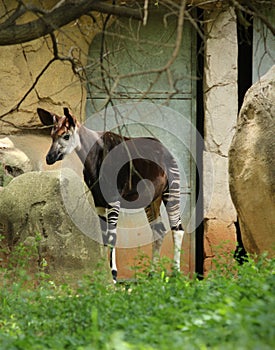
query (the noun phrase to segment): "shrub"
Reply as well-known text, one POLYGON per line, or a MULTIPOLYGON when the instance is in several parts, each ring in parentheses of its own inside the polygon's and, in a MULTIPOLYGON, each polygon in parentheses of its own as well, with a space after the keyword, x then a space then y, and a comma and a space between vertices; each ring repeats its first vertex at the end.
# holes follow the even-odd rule
POLYGON ((18 288, 14 285, 0 291, 0 343, 2 349, 42 349, 113 350, 134 349, 138 350, 167 349, 236 349, 240 350, 259 349, 273 349, 275 345, 275 277, 274 273, 275 261, 262 256, 255 262, 250 256, 242 266, 235 265, 227 274, 223 274, 226 266, 221 266, 214 271, 203 281, 180 274, 173 276, 168 275, 161 265, 149 279, 146 269, 137 275, 137 280, 116 286, 105 284, 101 277, 91 276, 81 280, 76 291, 65 285, 59 287, 47 280, 35 289, 18 288))

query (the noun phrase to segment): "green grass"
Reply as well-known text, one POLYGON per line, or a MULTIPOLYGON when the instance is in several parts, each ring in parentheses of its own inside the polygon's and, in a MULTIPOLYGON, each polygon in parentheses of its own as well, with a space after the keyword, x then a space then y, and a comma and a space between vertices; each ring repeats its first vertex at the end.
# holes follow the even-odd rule
POLYGON ((242 266, 235 265, 228 267, 220 266, 207 278, 201 281, 183 276, 168 277, 161 268, 152 278, 147 278, 147 274, 140 275, 137 282, 115 286, 102 284, 102 276, 85 279, 81 281, 77 290, 73 290, 68 286, 57 287, 47 279, 34 289, 23 288, 24 283, 14 282, 5 286, 0 293, 0 349, 35 349, 120 350, 135 349, 140 350, 207 349, 262 350, 275 348, 275 261, 262 257, 255 263, 251 258, 242 266))

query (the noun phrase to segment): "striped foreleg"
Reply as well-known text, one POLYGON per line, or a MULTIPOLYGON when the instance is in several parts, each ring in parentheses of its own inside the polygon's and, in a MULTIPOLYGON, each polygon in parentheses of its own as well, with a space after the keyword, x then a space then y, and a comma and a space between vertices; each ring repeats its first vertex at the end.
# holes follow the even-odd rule
POLYGON ((101 227, 103 244, 106 246, 110 247, 110 266, 114 282, 116 282, 117 276, 116 253, 115 248, 117 237, 117 225, 120 208, 120 202, 119 201, 110 203, 107 209, 103 208, 97 208, 97 212, 100 219, 100 223, 101 227))
POLYGON ((114 282, 116 282, 117 276, 116 254, 115 248, 117 237, 117 224, 119 215, 120 207, 120 201, 115 201, 117 202, 109 203, 109 207, 107 209, 107 226, 106 243, 104 243, 111 247, 110 248, 110 266, 114 282))

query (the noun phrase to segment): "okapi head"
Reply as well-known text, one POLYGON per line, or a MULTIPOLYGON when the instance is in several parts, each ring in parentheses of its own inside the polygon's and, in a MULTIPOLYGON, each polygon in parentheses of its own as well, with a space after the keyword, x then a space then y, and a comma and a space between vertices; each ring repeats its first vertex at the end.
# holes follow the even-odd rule
POLYGON ((78 130, 78 124, 76 120, 69 112, 68 108, 64 108, 64 116, 58 116, 38 107, 37 112, 42 123, 47 126, 52 126, 51 134, 52 140, 52 144, 50 149, 46 157, 47 164, 54 164, 55 162, 63 159, 65 155, 70 153, 74 150, 80 148, 80 140, 78 130))

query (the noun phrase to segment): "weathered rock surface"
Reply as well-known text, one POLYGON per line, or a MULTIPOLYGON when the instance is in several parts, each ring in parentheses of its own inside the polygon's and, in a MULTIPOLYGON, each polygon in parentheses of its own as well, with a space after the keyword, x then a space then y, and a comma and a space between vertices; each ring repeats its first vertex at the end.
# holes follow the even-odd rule
POLYGON ((90 275, 98 268, 97 264, 101 262, 101 268, 108 272, 107 263, 107 257, 101 243, 99 222, 94 210, 92 198, 89 192, 78 176, 71 169, 63 169, 62 171, 30 172, 14 178, 10 184, 2 189, 0 197, 0 224, 5 228, 4 233, 11 247, 21 242, 27 246, 35 246, 37 255, 34 260, 37 265, 37 270, 42 267, 49 273, 52 279, 57 282, 75 282, 85 275, 90 275))
POLYGON ((241 233, 245 249, 249 252, 259 254, 267 251, 270 256, 275 256, 275 64, 266 75, 265 75, 247 91, 241 110, 239 114, 237 129, 231 145, 229 156, 230 192, 239 217, 241 233))
POLYGON ((15 177, 24 173, 32 170, 32 165, 29 159, 26 154, 14 146, 13 142, 7 137, 3 138, 0 138, 0 163, 2 170, 0 176, 0 185, 5 185, 4 180, 4 175, 12 177, 15 177))
MULTIPOLYGON (((38 78, 44 68, 52 58, 52 51, 50 48, 50 39, 41 38, 27 43, 0 47, 0 98, 1 114, 8 113, 4 118, 5 122, 0 124, 0 133, 8 135, 22 132, 21 128, 36 128, 41 126, 36 110, 38 105, 43 108, 53 110, 53 105, 57 114, 60 110, 60 106, 68 106, 78 116, 85 115, 85 105, 79 102, 86 99, 86 91, 83 87, 78 76, 73 72, 70 62, 56 60, 52 63, 39 79, 38 78), (30 93, 26 94, 33 84, 37 78, 37 84, 30 93), (20 107, 13 112, 14 106, 20 103, 20 107), (25 94, 25 99, 21 99, 25 94)), ((94 23, 88 16, 84 16, 79 19, 82 28, 86 28, 84 31, 71 23, 63 27, 63 30, 58 39, 60 44, 66 54, 71 55, 72 50, 75 58, 78 58, 81 66, 86 66, 87 64, 89 45, 95 34, 99 31, 98 24, 94 23)), ((8 0, 10 1, 0 2, 0 12, 5 13, 11 11, 18 3, 13 0, 8 0)), ((24 19, 26 21, 30 20, 33 14, 26 13, 24 19)), ((45 3, 47 9, 49 1, 40 1, 45 3)))
POLYGON ((238 95, 237 90, 237 61, 238 47, 237 36, 236 15, 233 9, 222 10, 212 6, 211 11, 205 11, 205 29, 207 34, 205 44, 204 91, 204 109, 205 113, 204 132, 203 173, 204 225, 204 271, 206 275, 213 266, 213 259, 228 256, 227 264, 231 262, 231 252, 235 250, 236 242, 236 234, 233 223, 236 219, 236 212, 230 196, 228 182, 228 153, 236 124, 238 95))

